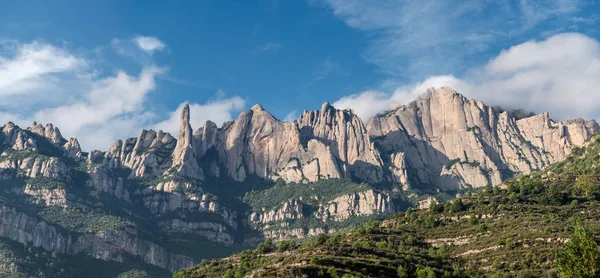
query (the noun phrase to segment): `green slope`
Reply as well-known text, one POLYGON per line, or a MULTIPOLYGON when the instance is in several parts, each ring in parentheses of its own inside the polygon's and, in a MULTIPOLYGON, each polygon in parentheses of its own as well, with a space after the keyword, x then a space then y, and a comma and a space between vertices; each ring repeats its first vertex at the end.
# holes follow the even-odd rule
POLYGON ((329 236, 323 235, 300 243, 284 241, 276 245, 266 242, 254 250, 248 250, 224 259, 206 261, 199 265, 175 273, 174 277, 392 277, 559 277, 556 255, 573 232, 573 222, 578 220, 595 235, 600 235, 600 160, 600 135, 594 135, 584 147, 576 149, 565 161, 556 164, 543 171, 509 180, 499 187, 482 189, 474 193, 467 193, 462 198, 431 206, 429 210, 409 211, 395 215, 382 222, 371 222, 350 233, 345 233, 329 236))

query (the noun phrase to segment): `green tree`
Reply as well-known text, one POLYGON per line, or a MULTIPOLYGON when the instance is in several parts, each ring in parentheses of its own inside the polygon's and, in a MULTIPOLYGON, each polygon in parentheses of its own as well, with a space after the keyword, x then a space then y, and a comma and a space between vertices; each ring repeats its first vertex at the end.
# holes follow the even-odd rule
POLYGON ((226 272, 224 277, 227 278, 234 278, 235 276, 235 271, 232 269, 228 269, 227 272, 226 272))
POLYGON ((400 265, 397 270, 398 277, 403 278, 409 277, 409 275, 408 271, 404 266, 400 265))
POLYGON ((317 237, 316 241, 317 245, 322 245, 326 242, 328 238, 327 234, 323 233, 320 233, 317 237))
POLYGON ((442 207, 437 205, 439 204, 434 200, 433 199, 430 203, 429 208, 429 213, 437 213, 438 211, 438 210, 442 207))
POLYGON ((577 177, 577 180, 575 184, 577 190, 579 194, 584 193, 587 195, 590 195, 590 193, 594 192, 596 188, 598 188, 599 184, 598 179, 595 175, 589 174, 582 174, 577 177))
POLYGON ((339 278, 339 276, 336 270, 336 269, 332 266, 328 268, 327 272, 331 278, 339 278))
POLYGON ((283 252, 294 249, 296 248, 296 244, 294 240, 282 240, 277 247, 277 251, 279 252, 283 252))
POLYGON ((557 253, 557 261, 559 272, 562 274, 561 277, 571 278, 596 277, 600 274, 600 248, 596 242, 592 233, 586 230, 579 221, 574 223, 574 231, 569 241, 564 245, 563 250, 557 253))
POLYGON ((435 272, 429 267, 424 267, 426 268, 421 268, 417 269, 416 274, 417 277, 422 278, 435 278, 436 276, 435 272))
POLYGON ((458 198, 460 199, 456 199, 452 204, 450 208, 450 212, 455 213, 460 212, 466 209, 466 207, 463 202, 462 199, 458 198))
POLYGON ((272 239, 268 238, 262 243, 257 246, 256 251, 261 254, 267 253, 272 251, 273 249, 272 243, 272 239))
POLYGON ((184 270, 180 270, 176 272, 175 272, 172 277, 175 278, 182 278, 186 277, 186 274, 184 270))

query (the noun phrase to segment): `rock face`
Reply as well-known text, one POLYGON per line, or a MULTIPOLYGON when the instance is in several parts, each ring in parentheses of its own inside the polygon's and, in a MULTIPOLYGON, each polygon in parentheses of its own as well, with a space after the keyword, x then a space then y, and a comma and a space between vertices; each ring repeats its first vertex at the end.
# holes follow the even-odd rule
POLYGON ((324 144, 330 148, 334 157, 340 162, 339 167, 343 178, 351 178, 376 183, 383 181, 383 164, 378 152, 375 148, 369 137, 361 119, 354 115, 351 110, 335 110, 329 103, 325 103, 322 107, 321 111, 305 111, 296 122, 301 132, 301 137, 303 142, 308 142, 311 140, 316 140, 324 144))
POLYGON ((163 248, 151 242, 146 241, 126 231, 120 231, 102 232, 75 237, 70 234, 62 233, 52 226, 8 207, 0 206, 0 236, 23 243, 27 243, 37 247, 41 247, 47 251, 73 255, 83 252, 97 259, 123 261, 122 255, 126 253, 143 257, 146 262, 156 266, 174 271, 193 264, 194 260, 189 257, 172 254, 163 248))
MULTIPOLYGON (((56 126, 36 124, 24 130, 11 122, 3 126, 0 135, 0 237, 67 255, 83 254, 103 260, 120 261, 131 255, 143 263, 171 270, 189 266, 210 255, 221 249, 247 247, 267 237, 278 239, 294 237, 299 238, 335 231, 354 221, 399 212, 401 207, 394 192, 402 189, 430 187, 437 190, 450 190, 496 184, 511 176, 541 169, 568 156, 574 147, 582 145, 599 127, 595 121, 574 120, 554 122, 547 113, 516 118, 511 113, 487 106, 480 101, 466 98, 449 88, 431 89, 410 104, 374 116, 366 125, 350 110, 338 110, 326 102, 319 111, 305 111, 296 121, 288 122, 278 120, 259 105, 241 113, 238 118, 219 127, 210 121, 192 133, 189 105, 183 106, 177 138, 162 131, 142 130, 137 137, 118 140, 106 151, 83 152, 76 138, 64 139, 56 126), (101 219, 87 230, 60 221, 61 211, 66 214, 73 210, 101 219), (244 197, 250 189, 273 194, 255 202, 244 197), (129 222, 125 229, 117 224, 129 222)), ((0 256, 0 269, 12 271, 20 267, 0 256)))
POLYGON ((172 166, 176 173, 182 176, 202 180, 204 177, 202 170, 199 165, 193 147, 193 140, 192 129, 190 123, 190 116, 189 105, 185 104, 182 110, 181 119, 181 123, 176 146, 173 152, 173 157, 172 166))
POLYGON ((398 208, 391 196, 387 193, 376 192, 375 190, 367 190, 349 194, 343 194, 333 200, 322 202, 306 201, 294 199, 288 200, 283 203, 278 207, 270 209, 264 209, 252 212, 249 216, 248 221, 254 227, 262 231, 265 237, 273 237, 277 239, 294 238, 303 238, 325 232, 335 232, 336 228, 313 228, 311 229, 307 227, 295 228, 290 227, 289 224, 304 219, 313 219, 324 224, 349 220, 352 217, 361 217, 392 214, 398 212, 398 208))
POLYGON ((488 106, 477 100, 468 99, 449 88, 443 87, 438 89, 431 89, 416 100, 397 109, 376 115, 368 124, 369 134, 374 137, 393 168, 391 180, 398 181, 404 180, 409 184, 429 184, 445 189, 454 189, 468 186, 479 187, 488 184, 496 184, 515 173, 530 173, 562 159, 571 152, 572 147, 581 145, 590 135, 598 130, 598 124, 594 121, 575 120, 556 123, 549 118, 547 113, 517 119, 506 113, 488 106), (408 169, 408 177, 403 169, 408 169))
POLYGON ((243 112, 233 123, 226 124, 221 130, 215 132, 214 127, 196 132, 199 142, 203 142, 203 147, 198 153, 206 153, 205 149, 214 148, 218 153, 221 171, 236 181, 243 181, 251 175, 272 180, 282 179, 289 182, 307 182, 327 178, 354 178, 375 183, 383 181, 382 162, 369 137, 361 120, 347 110, 341 111, 327 105, 320 111, 305 112, 296 122, 281 122, 263 109, 260 105, 256 105, 251 110, 243 112), (214 133, 218 133, 216 141, 212 137, 214 133))
POLYGON ((324 221, 341 221, 346 220, 353 216, 359 216, 380 215, 391 214, 397 212, 397 209, 390 195, 376 192, 372 189, 367 191, 341 196, 333 200, 319 206, 315 214, 315 217, 324 221))

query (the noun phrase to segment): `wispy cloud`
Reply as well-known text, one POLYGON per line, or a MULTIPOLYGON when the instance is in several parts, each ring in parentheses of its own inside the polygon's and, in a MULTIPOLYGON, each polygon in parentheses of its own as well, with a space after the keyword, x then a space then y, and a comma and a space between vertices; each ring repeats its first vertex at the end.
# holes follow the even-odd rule
POLYGON ((235 115, 233 113, 238 112, 245 106, 245 102, 241 97, 237 96, 226 98, 223 91, 219 90, 216 95, 216 99, 207 102, 202 104, 191 102, 182 102, 177 109, 171 113, 167 120, 160 122, 155 125, 155 129, 166 131, 172 134, 177 134, 179 129, 180 117, 181 109, 185 103, 190 103, 190 125, 195 129, 203 127, 206 121, 210 120, 214 122, 219 126, 224 122, 232 120, 235 115))
POLYGON ((317 82, 320 81, 337 72, 339 72, 339 64, 329 57, 327 57, 320 63, 316 66, 315 67, 313 71, 313 75, 312 79, 309 83, 309 85, 317 82))
MULTIPOLYGON (((99 71, 98 62, 89 57, 78 55, 66 48, 42 42, 19 43, 15 41, 8 43, 0 43, 0 122, 11 121, 25 127, 32 122, 51 123, 60 128, 64 136, 78 138, 84 150, 99 149, 106 150, 115 140, 136 135, 142 127, 156 126, 177 134, 178 123, 168 120, 158 123, 161 117, 153 113, 147 102, 148 96, 157 88, 157 79, 166 75, 167 69, 153 64, 151 59, 142 65, 140 71, 131 73, 119 68, 117 63, 114 74, 102 76, 95 74, 99 71)), ((244 100, 238 97, 225 98, 223 94, 218 94, 216 99, 203 104, 192 105, 194 111, 192 123, 198 127, 210 118, 218 123, 232 118, 232 113, 244 107, 244 100)), ((120 48, 114 48, 116 40, 112 40, 113 48, 118 52, 120 48)), ((124 45, 117 41, 116 45, 124 45)), ((177 115, 176 111, 170 115, 177 115)), ((147 45, 148 49, 154 48, 147 45)))
POLYGON ((600 79, 596 78, 600 75, 600 42, 584 35, 575 33, 556 34, 542 41, 533 40, 513 46, 504 50, 483 66, 472 69, 473 74, 465 78, 458 78, 451 75, 433 76, 416 83, 398 88, 390 93, 378 91, 368 91, 344 97, 335 102, 334 106, 341 108, 352 108, 362 119, 367 119, 379 112, 405 104, 431 87, 448 86, 467 96, 483 100, 490 105, 500 105, 505 107, 529 109, 537 113, 547 111, 556 119, 566 119, 579 117, 600 118, 600 113, 597 108, 600 104, 600 79))
POLYGON ((106 148, 112 141, 120 136, 130 135, 131 131, 149 120, 150 113, 144 110, 143 104, 147 94, 155 88, 155 77, 165 71, 155 66, 144 67, 137 77, 120 70, 113 76, 99 77, 93 73, 99 70, 92 67, 95 63, 82 56, 77 56, 67 49, 41 42, 34 41, 30 43, 16 44, 0 52, 7 54, 0 57, 0 104, 0 119, 4 121, 13 121, 25 126, 33 121, 52 123, 59 127, 66 136, 78 137, 82 142, 84 148, 106 148))
POLYGON ((259 45, 259 50, 266 51, 276 51, 282 48, 283 45, 281 43, 275 42, 269 42, 264 44, 260 46, 259 45))
POLYGON ((289 122, 296 121, 294 120, 298 119, 298 114, 296 110, 292 110, 287 114, 283 120, 284 121, 289 122))
POLYGON ((162 51, 166 46, 162 41, 155 37, 151 36, 138 36, 134 38, 135 42, 140 49, 147 52, 152 53, 156 51, 162 51))
POLYGON ((367 32, 369 43, 364 55, 366 60, 379 66, 386 73, 408 79, 418 79, 434 74, 441 74, 461 72, 473 65, 469 62, 475 58, 488 59, 477 56, 490 50, 490 45, 516 37, 538 26, 542 23, 549 28, 559 27, 574 18, 582 5, 579 1, 557 0, 540 2, 527 0, 515 1, 396 1, 324 0, 325 5, 331 8, 333 15, 342 20, 349 26, 367 32))
POLYGON ((36 41, 26 44, 18 44, 14 42, 10 44, 3 44, 3 49, 7 56, 0 56, 0 96, 27 94, 31 94, 40 89, 45 89, 56 86, 56 80, 62 75, 75 73, 86 69, 87 63, 84 59, 57 47, 40 42, 36 41))
POLYGON ((166 45, 162 41, 155 37, 149 36, 133 36, 135 37, 121 38, 115 38, 111 40, 110 45, 119 55, 130 58, 141 64, 148 65, 153 63, 155 53, 164 51, 166 49, 166 45))

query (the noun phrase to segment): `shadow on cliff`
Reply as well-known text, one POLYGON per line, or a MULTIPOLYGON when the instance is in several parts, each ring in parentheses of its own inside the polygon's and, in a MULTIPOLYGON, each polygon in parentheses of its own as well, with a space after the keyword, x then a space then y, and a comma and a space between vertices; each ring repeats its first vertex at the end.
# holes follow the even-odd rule
MULTIPOLYGON (((457 176, 446 174, 442 175, 443 168, 451 161, 444 153, 435 148, 428 142, 407 134, 404 130, 396 130, 385 135, 371 138, 381 155, 384 165, 392 165, 391 156, 395 153, 404 153, 405 164, 408 181, 412 187, 428 192, 435 192, 435 189, 440 188, 440 184, 444 184, 443 189, 458 190, 461 181, 457 176)), ((391 180, 392 176, 391 170, 385 167, 385 171, 387 179, 391 180)))
MULTIPOLYGON (((301 144, 307 150, 308 143, 312 138, 322 143, 329 148, 336 160, 336 163, 340 172, 343 176, 343 178, 350 178, 355 181, 366 182, 374 182, 368 178, 376 175, 379 180, 383 176, 383 169, 379 170, 381 166, 361 160, 357 160, 351 164, 346 161, 342 161, 340 153, 338 141, 316 136, 315 137, 313 127, 305 126, 300 129, 301 144), (369 173, 364 174, 359 172, 359 170, 363 170, 368 169, 369 173), (348 169, 344 172, 342 169, 348 169)), ((368 151, 369 146, 365 146, 365 152, 368 151)))
POLYGON ((275 182, 262 178, 254 174, 248 175, 245 181, 241 182, 235 181, 227 176, 224 172, 220 177, 209 177, 202 183, 202 189, 209 193, 219 196, 220 202, 227 206, 236 212, 237 216, 237 224, 238 228, 234 235, 234 244, 240 246, 248 247, 249 246, 254 247, 255 243, 257 244, 265 240, 264 235, 259 231, 250 227, 248 221, 249 213, 252 212, 252 207, 243 200, 245 196, 248 192, 265 190, 274 186, 275 182))

